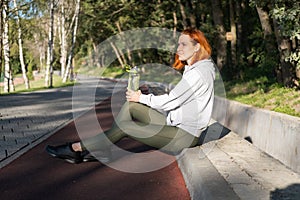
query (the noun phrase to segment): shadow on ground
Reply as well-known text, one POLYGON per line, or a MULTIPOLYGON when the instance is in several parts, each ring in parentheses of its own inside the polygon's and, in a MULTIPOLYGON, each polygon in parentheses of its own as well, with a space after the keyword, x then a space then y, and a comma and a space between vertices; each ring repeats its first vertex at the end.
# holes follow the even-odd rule
POLYGON ((281 189, 275 189, 275 190, 271 192, 270 197, 271 200, 299 200, 300 198, 300 184, 292 184, 285 188, 281 189))
POLYGON ((231 130, 225 127, 219 123, 217 122, 216 122, 212 124, 204 131, 203 131, 199 138, 198 145, 202 145, 211 141, 217 140, 220 139, 225 136, 229 133, 231 132, 231 130))

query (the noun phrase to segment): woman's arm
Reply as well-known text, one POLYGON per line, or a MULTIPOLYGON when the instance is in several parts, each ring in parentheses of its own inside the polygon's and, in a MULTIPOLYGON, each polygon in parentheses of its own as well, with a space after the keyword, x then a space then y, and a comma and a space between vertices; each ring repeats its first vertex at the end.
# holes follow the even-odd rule
POLYGON ((199 92, 198 90, 202 88, 204 89, 203 86, 205 85, 198 70, 193 70, 183 75, 183 76, 181 80, 169 94, 167 94, 156 96, 152 94, 148 94, 148 95, 141 94, 139 98, 139 102, 147 105, 151 107, 156 109, 160 109, 166 111, 172 110, 180 106, 184 103, 191 98, 191 96, 195 95, 196 91, 199 92))

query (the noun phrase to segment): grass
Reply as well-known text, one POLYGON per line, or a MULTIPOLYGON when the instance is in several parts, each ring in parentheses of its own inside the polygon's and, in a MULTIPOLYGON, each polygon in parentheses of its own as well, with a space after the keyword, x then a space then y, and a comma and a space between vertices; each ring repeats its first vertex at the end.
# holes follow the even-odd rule
POLYGON ((291 88, 287 88, 276 84, 267 85, 266 82, 259 81, 250 81, 242 83, 234 83, 236 84, 229 83, 225 83, 227 98, 233 100, 256 107, 274 111, 298 117, 300 117, 300 91, 296 89, 291 88))
MULTIPOLYGON (((4 93, 3 86, 0 87, 0 95, 6 95, 18 93, 25 92, 31 92, 39 90, 48 89, 49 89, 49 87, 45 87, 44 78, 36 80, 31 80, 30 83, 30 89, 26 89, 25 86, 25 84, 19 84, 15 85, 15 91, 8 93, 4 93)), ((53 75, 53 87, 51 88, 57 88, 69 86, 72 86, 76 83, 74 82, 70 82, 62 83, 62 81, 61 77, 57 75, 53 75)))

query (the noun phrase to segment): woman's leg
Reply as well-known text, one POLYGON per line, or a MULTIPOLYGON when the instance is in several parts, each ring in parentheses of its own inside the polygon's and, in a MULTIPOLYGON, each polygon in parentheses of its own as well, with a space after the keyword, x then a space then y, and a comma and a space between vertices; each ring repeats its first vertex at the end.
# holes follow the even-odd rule
POLYGON ((125 102, 115 120, 111 128, 103 133, 101 133, 93 137, 82 140, 80 144, 81 144, 82 150, 95 150, 106 149, 111 143, 115 143, 124 137, 129 136, 122 126, 120 129, 120 124, 132 124, 132 126, 136 127, 136 123, 134 121, 138 121, 144 124, 152 123, 159 124, 165 124, 166 119, 164 115, 153 109, 149 108, 149 107, 139 103, 133 103, 125 102))
POLYGON ((149 107, 139 103, 130 103, 126 102, 123 106, 116 119, 111 129, 91 138, 83 140, 80 144, 84 147, 83 149, 93 150, 97 150, 106 149, 110 144, 119 141, 122 137, 128 136, 136 140, 148 145, 156 148, 174 152, 180 151, 184 148, 196 145, 198 139, 185 131, 176 127, 168 126, 166 124, 166 120, 165 116, 161 113, 149 107))
POLYGON ((121 122, 121 126, 125 132, 129 132, 128 137, 132 138, 145 144, 154 147, 163 151, 172 152, 179 152, 185 148, 192 147, 196 145, 199 139, 189 133, 177 127, 165 125, 149 124, 145 126, 143 123, 135 122, 141 126, 137 126, 130 123, 121 122), (145 128, 140 128, 144 126, 145 128))
POLYGON ((166 117, 161 113, 149 107, 139 103, 130 103, 129 108, 131 118, 125 117, 120 120, 116 120, 120 128, 130 137, 147 145, 160 149, 167 151, 176 152, 180 151, 184 148, 195 146, 199 139, 195 137, 189 133, 177 127, 171 126, 166 125, 166 117), (131 119, 127 121, 127 119, 131 119))
POLYGON ((95 160, 95 158, 86 158, 89 154, 85 150, 91 151, 103 162, 108 162, 111 158, 110 146, 122 138, 128 136, 147 145, 169 152, 179 152, 184 148, 193 146, 197 144, 197 138, 196 138, 187 132, 179 128, 165 125, 166 117, 157 111, 139 103, 131 103, 125 102, 111 129, 95 136, 81 141, 80 143, 66 144, 68 145, 52 146, 48 145, 46 149, 49 154, 55 157, 61 158, 73 163, 87 162, 87 160, 95 160), (79 150, 74 149, 74 144, 79 145, 79 150), (84 151, 84 155, 80 151, 84 151))

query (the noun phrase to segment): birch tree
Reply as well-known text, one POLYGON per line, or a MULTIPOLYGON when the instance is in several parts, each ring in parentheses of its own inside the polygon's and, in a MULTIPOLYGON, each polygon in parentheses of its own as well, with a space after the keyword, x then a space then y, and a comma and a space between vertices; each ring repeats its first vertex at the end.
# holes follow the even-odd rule
POLYGON ((25 85, 25 88, 28 89, 30 88, 29 81, 28 77, 27 77, 25 64, 24 60, 23 51, 22 32, 20 22, 19 12, 16 0, 14 0, 14 7, 16 11, 16 20, 18 32, 18 38, 19 52, 19 56, 21 67, 23 77, 25 85))
POLYGON ((9 30, 8 7, 8 1, 3 1, 2 15, 3 23, 3 34, 2 32, 3 37, 2 42, 3 42, 3 46, 4 64, 4 92, 7 93, 13 91, 14 91, 13 78, 12 72, 10 64, 10 57, 9 59, 10 54, 9 37, 9 30))
POLYGON ((46 65, 45 82, 45 86, 48 87, 53 87, 53 46, 54 22, 54 0, 50 0, 49 5, 50 17, 49 30, 48 35, 48 39, 47 58, 46 65))
POLYGON ((80 7, 80 0, 76 0, 76 5, 74 15, 74 25, 72 33, 72 39, 71 46, 68 57, 67 62, 66 71, 64 75, 63 82, 65 83, 68 79, 69 77, 72 81, 73 77, 73 58, 74 50, 76 39, 77 30, 78 26, 78 22, 80 7))
POLYGON ((2 58, 3 60, 2 54, 3 56, 2 51, 2 39, 3 31, 2 26, 3 28, 2 23, 3 20, 2 16, 3 10, 2 12, 3 8, 3 1, 1 0, 0 3, 0 36, 1 34, 0 41, 0 77, 2 77, 2 58))
POLYGON ((65 14, 65 1, 63 0, 61 0, 60 5, 61 6, 60 11, 61 9, 60 16, 60 35, 59 33, 60 39, 60 48, 61 50, 60 55, 61 73, 61 77, 63 78, 65 74, 66 65, 67 53, 67 32, 65 26, 66 17, 65 14))

